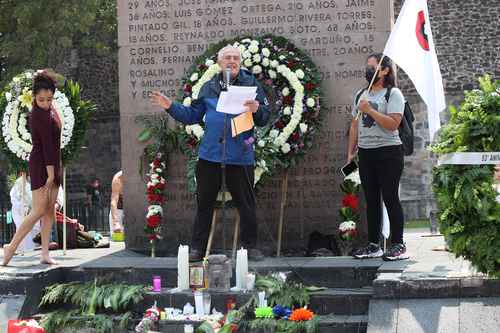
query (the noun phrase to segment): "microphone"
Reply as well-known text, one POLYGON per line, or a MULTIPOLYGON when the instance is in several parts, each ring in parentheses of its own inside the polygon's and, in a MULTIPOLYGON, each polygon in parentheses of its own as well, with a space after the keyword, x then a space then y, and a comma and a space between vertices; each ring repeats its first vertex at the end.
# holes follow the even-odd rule
POLYGON ((227 67, 226 68, 224 74, 224 81, 226 89, 227 91, 228 89, 230 84, 231 76, 231 67, 229 66, 227 67))

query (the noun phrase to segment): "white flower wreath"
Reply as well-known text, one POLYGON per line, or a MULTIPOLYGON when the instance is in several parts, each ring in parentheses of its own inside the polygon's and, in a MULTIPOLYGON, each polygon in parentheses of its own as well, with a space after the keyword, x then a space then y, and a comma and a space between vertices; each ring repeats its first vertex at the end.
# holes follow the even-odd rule
MULTIPOLYGON (((293 95, 293 105, 281 105, 279 112, 281 120, 285 114, 287 121, 283 121, 284 125, 281 129, 272 128, 257 138, 256 147, 256 157, 255 184, 259 181, 263 174, 270 171, 263 154, 259 154, 259 151, 272 151, 276 154, 287 154, 293 149, 289 141, 292 134, 297 131, 302 135, 307 135, 311 128, 303 118, 303 113, 307 107, 309 112, 319 109, 319 95, 315 93, 305 94, 304 83, 308 82, 304 71, 311 71, 306 65, 302 64, 302 69, 293 70, 286 64, 290 57, 297 57, 293 52, 289 52, 287 57, 282 55, 278 57, 269 48, 255 40, 248 38, 239 41, 235 41, 232 45, 240 49, 241 55, 241 66, 256 75, 263 75, 271 80, 285 78, 287 83, 279 93, 283 96, 293 95)), ((199 69, 190 75, 187 82, 192 88, 184 93, 183 105, 189 106, 197 98, 202 86, 221 71, 221 67, 210 58, 205 61, 205 71, 199 69)), ((201 125, 196 124, 183 127, 187 134, 195 137, 197 141, 201 140, 205 132, 201 125)))
MULTIPOLYGON (((32 147, 31 135, 28 130, 28 120, 29 114, 32 110, 32 100, 33 102, 32 90, 33 78, 37 73, 30 71, 27 71, 14 77, 9 85, 10 89, 4 94, 7 102, 2 121, 2 132, 3 138, 9 150, 19 158, 26 161, 28 160, 32 147)), ((61 141, 61 149, 67 146, 70 142, 72 137, 75 121, 74 114, 67 97, 60 91, 56 89, 53 100, 53 106, 62 122, 61 141)))

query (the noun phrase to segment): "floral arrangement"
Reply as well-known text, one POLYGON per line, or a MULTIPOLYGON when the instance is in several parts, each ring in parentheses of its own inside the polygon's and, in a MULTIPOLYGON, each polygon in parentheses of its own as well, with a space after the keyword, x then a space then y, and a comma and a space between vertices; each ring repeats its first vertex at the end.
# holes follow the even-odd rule
POLYGON ((312 319, 314 315, 313 312, 305 308, 300 308, 293 310, 293 311, 290 316, 289 320, 294 321, 307 321, 312 319))
POLYGON ((344 195, 342 199, 342 205, 339 212, 343 222, 339 225, 338 231, 341 239, 349 241, 356 237, 358 233, 356 225, 359 220, 359 194, 361 182, 359 176, 359 171, 355 171, 345 178, 340 187, 344 195))
POLYGON ((146 225, 144 230, 152 245, 152 256, 154 256, 154 241, 161 238, 161 224, 163 213, 162 205, 164 202, 164 192, 166 185, 166 181, 164 177, 166 164, 162 159, 162 153, 157 153, 150 165, 149 180, 147 184, 147 189, 146 193, 147 195, 148 207, 146 217, 146 225))
MULTIPOLYGON (((255 129, 255 137, 249 144, 254 144, 256 156, 255 183, 272 174, 277 167, 287 168, 296 164, 299 158, 303 156, 306 150, 312 146, 312 139, 320 127, 321 94, 319 73, 311 59, 288 40, 282 37, 269 35, 261 37, 225 40, 210 48, 191 69, 183 84, 181 102, 188 107, 197 98, 202 86, 220 72, 222 68, 216 63, 218 50, 229 44, 239 48, 241 52, 241 66, 255 75, 264 88, 275 109, 271 111, 271 121, 266 127, 255 129)), ((197 147, 204 134, 203 123, 187 126, 181 126, 181 148, 192 159, 196 158, 197 147)), ((190 189, 193 189, 194 180, 190 178, 190 189)))
MULTIPOLYGON (((2 121, 0 141, 0 148, 6 155, 11 165, 17 170, 25 169, 32 147, 31 135, 28 128, 28 118, 32 108, 33 98, 32 87, 34 77, 42 71, 27 70, 13 78, 0 95, 0 117, 2 121)), ((80 88, 78 84, 71 81, 66 81, 60 76, 55 75, 65 84, 58 84, 54 95, 53 106, 62 122, 61 145, 64 164, 74 157, 82 144, 91 113, 95 111, 95 106, 88 101, 82 101, 80 97, 80 88)))

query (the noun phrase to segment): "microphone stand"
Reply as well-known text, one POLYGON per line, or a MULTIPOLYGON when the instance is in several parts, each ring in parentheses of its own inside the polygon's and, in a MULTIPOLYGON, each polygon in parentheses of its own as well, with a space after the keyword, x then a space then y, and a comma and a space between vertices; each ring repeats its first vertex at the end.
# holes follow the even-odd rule
MULTIPOLYGON (((224 123, 222 145, 221 173, 221 180, 222 202, 222 207, 221 216, 223 240, 223 251, 225 254, 226 250, 225 216, 226 210, 226 193, 227 189, 226 178, 226 153, 227 131, 227 113, 224 113, 224 123)), ((228 74, 229 69, 226 69, 224 74, 226 81, 226 90, 228 93, 230 84, 231 77, 230 73, 228 74)))

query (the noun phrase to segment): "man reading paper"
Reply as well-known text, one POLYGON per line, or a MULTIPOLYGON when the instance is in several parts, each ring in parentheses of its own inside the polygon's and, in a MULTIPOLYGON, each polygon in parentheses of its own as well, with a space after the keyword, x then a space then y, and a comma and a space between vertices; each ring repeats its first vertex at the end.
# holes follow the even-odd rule
POLYGON ((188 107, 171 100, 158 92, 154 92, 151 98, 152 103, 165 109, 174 119, 188 125, 205 122, 205 131, 199 147, 199 159, 196 169, 197 191, 197 211, 192 234, 190 261, 196 261, 201 260, 206 247, 215 203, 220 189, 222 176, 221 163, 225 164, 227 187, 239 212, 241 222, 240 237, 243 246, 248 249, 250 258, 262 257, 260 251, 256 249, 257 231, 255 198, 253 193, 254 177, 254 165, 253 128, 233 137, 232 133, 231 122, 237 115, 224 113, 216 111, 218 101, 222 91, 228 89, 223 76, 225 69, 230 68, 230 86, 236 86, 257 87, 257 96, 255 100, 247 100, 244 105, 248 112, 252 114, 253 122, 258 126, 264 126, 269 118, 268 103, 264 91, 254 76, 240 66, 241 60, 240 49, 229 45, 220 50, 218 54, 218 64, 224 70, 202 86, 197 99, 188 107), (224 146, 224 132, 226 141, 224 146))

